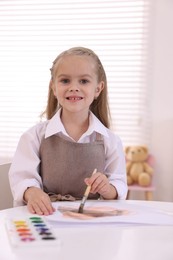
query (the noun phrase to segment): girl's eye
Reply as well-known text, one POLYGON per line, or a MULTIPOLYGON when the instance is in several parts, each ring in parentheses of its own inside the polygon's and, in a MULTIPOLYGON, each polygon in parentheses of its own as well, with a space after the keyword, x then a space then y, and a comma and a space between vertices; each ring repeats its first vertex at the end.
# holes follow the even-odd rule
POLYGON ((82 79, 80 82, 83 84, 87 84, 89 81, 85 79, 82 79))
POLYGON ((61 83, 65 84, 69 83, 69 79, 61 79, 61 83))

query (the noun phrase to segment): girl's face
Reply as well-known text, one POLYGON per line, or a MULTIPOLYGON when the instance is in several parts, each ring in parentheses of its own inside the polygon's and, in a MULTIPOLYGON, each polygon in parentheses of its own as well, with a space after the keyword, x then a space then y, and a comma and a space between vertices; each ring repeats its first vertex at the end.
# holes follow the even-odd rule
POLYGON ((59 104, 63 107, 63 111, 75 113, 83 112, 88 114, 89 108, 94 99, 98 97, 104 86, 104 82, 98 82, 96 71, 96 67, 95 62, 92 57, 84 56, 70 55, 62 58, 55 64, 54 73, 55 75, 52 81, 52 87, 54 94, 58 100, 59 104))

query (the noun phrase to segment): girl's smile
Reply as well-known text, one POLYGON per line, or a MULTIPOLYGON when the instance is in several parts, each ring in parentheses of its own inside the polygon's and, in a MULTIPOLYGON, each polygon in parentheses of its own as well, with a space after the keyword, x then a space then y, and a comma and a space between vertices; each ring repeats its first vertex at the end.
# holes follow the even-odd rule
POLYGON ((66 99, 72 102, 76 102, 82 100, 83 98, 84 97, 76 96, 72 95, 74 96, 70 96, 66 97, 66 99))

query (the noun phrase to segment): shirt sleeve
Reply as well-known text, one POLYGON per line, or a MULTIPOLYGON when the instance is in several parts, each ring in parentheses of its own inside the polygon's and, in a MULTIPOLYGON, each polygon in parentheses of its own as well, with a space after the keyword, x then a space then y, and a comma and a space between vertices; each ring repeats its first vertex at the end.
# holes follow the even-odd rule
POLYGON ((14 201, 14 206, 20 206, 24 205, 23 196, 24 193, 27 188, 32 186, 42 188, 42 182, 41 178, 39 174, 39 168, 40 164, 39 151, 40 141, 37 134, 36 135, 36 130, 34 127, 33 129, 23 134, 20 139, 9 171, 9 179, 12 192, 14 201))
POLYGON ((127 181, 126 168, 125 157, 122 143, 120 138, 116 135, 113 134, 115 133, 110 132, 109 134, 109 138, 105 138, 105 150, 106 156, 105 173, 109 179, 110 184, 111 184, 116 188, 118 195, 118 199, 123 200, 121 199, 126 199, 127 195, 128 188, 127 185, 127 181))

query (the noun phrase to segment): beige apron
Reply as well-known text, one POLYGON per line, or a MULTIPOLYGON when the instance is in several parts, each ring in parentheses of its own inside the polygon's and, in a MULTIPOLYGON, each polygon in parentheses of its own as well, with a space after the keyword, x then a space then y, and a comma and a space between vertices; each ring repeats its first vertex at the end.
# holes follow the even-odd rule
MULTIPOLYGON (((44 191, 50 195, 54 194, 52 201, 59 200, 67 200, 80 199, 83 197, 86 186, 84 180, 86 177, 90 177, 92 173, 95 168, 99 171, 103 173, 105 164, 105 156, 104 145, 103 140, 99 140, 101 136, 98 134, 95 142, 87 143, 77 143, 68 141, 56 135, 54 135, 42 140, 40 148, 41 165, 40 166, 40 174, 42 178, 44 191)), ((89 193, 89 199, 98 199, 100 194, 93 194, 89 193)))

